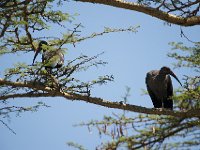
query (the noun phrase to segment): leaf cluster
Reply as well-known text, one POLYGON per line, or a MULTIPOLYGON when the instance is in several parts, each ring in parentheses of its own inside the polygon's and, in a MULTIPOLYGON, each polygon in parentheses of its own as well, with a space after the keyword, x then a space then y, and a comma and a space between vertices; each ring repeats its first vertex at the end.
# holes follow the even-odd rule
POLYGON ((185 109, 199 109, 200 107, 200 75, 199 77, 200 69, 200 45, 199 43, 195 43, 193 47, 188 47, 183 45, 183 43, 178 43, 172 42, 174 43, 170 43, 173 47, 173 51, 178 49, 182 51, 182 53, 181 54, 177 52, 169 53, 168 56, 174 58, 178 61, 176 65, 175 63, 175 67, 180 68, 187 68, 193 70, 194 74, 193 76, 185 75, 184 80, 185 81, 184 85, 184 89, 179 90, 176 92, 180 94, 179 95, 174 97, 176 99, 177 107, 182 110, 185 109))

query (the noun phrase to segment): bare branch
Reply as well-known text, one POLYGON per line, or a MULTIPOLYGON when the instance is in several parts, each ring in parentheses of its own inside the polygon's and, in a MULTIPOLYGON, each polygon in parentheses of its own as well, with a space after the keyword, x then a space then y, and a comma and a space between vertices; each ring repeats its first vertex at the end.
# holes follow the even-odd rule
POLYGON ((31 92, 27 93, 15 94, 6 95, 4 96, 0 96, 0 100, 6 100, 11 98, 15 99, 13 98, 19 98, 32 97, 32 98, 35 97, 35 98, 38 97, 52 97, 52 94, 48 93, 36 93, 31 92))

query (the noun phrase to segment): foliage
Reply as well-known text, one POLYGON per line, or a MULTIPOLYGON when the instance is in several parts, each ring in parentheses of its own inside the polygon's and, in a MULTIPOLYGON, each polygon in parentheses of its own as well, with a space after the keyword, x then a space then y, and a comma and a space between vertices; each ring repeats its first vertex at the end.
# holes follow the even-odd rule
MULTIPOLYGON (((38 46, 38 41, 43 40, 47 40, 53 48, 62 49, 66 54, 67 50, 66 45, 71 43, 74 47, 79 42, 109 33, 116 32, 137 32, 137 27, 129 27, 126 29, 116 29, 105 27, 103 31, 99 33, 94 33, 84 37, 81 36, 82 24, 73 24, 73 29, 68 29, 65 25, 73 22, 74 16, 54 8, 56 4, 58 8, 68 2, 60 0, 2 0, 0 3, 0 15, 1 19, 0 24, 0 56, 9 54, 12 55, 17 54, 22 55, 36 50, 38 46), (49 36, 49 35, 38 36, 39 32, 51 30, 52 26, 57 26, 61 28, 65 31, 62 35, 49 36)), ((101 85, 114 80, 113 75, 102 75, 89 81, 82 81, 75 75, 81 72, 85 72, 90 68, 104 65, 107 63, 99 59, 100 54, 92 56, 81 55, 78 57, 68 61, 60 70, 54 70, 51 75, 44 69, 44 64, 37 62, 34 66, 26 63, 18 62, 13 67, 7 68, 1 78, 0 91, 1 108, 0 109, 0 122, 8 128, 11 132, 16 133, 2 120, 8 118, 11 113, 21 114, 23 112, 36 111, 41 107, 50 107, 41 102, 33 106, 8 106, 10 98, 37 97, 52 97, 56 92, 61 95, 66 95, 72 99, 77 99, 81 96, 86 96, 89 103, 91 98, 90 93, 95 84, 101 85)), ((83 122, 78 125, 83 126, 87 126, 90 131, 93 127, 97 128, 100 136, 108 136, 113 140, 96 147, 99 149, 115 149, 119 148, 134 149, 181 149, 196 148, 200 143, 200 130, 199 117, 188 117, 186 116, 178 117, 167 115, 156 115, 152 109, 153 114, 135 114, 132 116, 125 111, 121 114, 113 114, 113 116, 105 116, 102 121, 92 120, 87 123, 83 122), (179 137, 179 140, 172 140, 179 137)), ((172 42, 174 52, 167 55, 179 61, 175 66, 181 68, 185 67, 193 70, 196 75, 192 76, 186 75, 183 89, 178 89, 177 94, 174 98, 175 102, 175 110, 179 112, 184 112, 188 110, 200 110, 200 44, 195 42, 193 47, 186 46, 182 43, 178 43, 172 42), (177 52, 178 48, 182 52, 177 52)), ((178 0, 174 1, 166 0, 162 1, 158 0, 137 0, 138 4, 145 6, 156 6, 157 11, 166 9, 167 13, 179 11, 178 15, 188 17, 197 15, 200 6, 198 1, 191 1, 183 2, 178 0)), ((124 101, 116 105, 124 109, 129 106, 127 103, 130 89, 127 87, 127 92, 124 97, 124 101)), ((68 143, 68 145, 81 149, 85 149, 81 146, 73 143, 68 143)), ((102 104, 94 103, 97 105, 110 106, 108 105, 117 103, 108 103, 102 100, 102 104)))
POLYGON ((179 68, 185 67, 193 70, 194 72, 194 76, 191 76, 185 75, 185 82, 184 89, 179 91, 181 93, 180 95, 176 97, 178 105, 180 109, 199 109, 200 107, 200 101, 199 103, 200 95, 200 77, 199 75, 200 71, 199 67, 200 69, 200 44, 195 42, 193 47, 188 47, 186 46, 182 43, 178 43, 172 42, 174 43, 169 43, 173 46, 173 50, 179 49, 183 51, 184 52, 183 55, 178 54, 177 52, 171 53, 170 52, 169 56, 178 60, 178 62, 175 66, 179 68))
MULTIPOLYGON (((90 39, 110 33, 119 32, 137 32, 137 27, 130 27, 123 29, 104 27, 103 31, 98 33, 92 33, 87 36, 81 36, 81 31, 82 27, 81 23, 77 24, 72 24, 75 16, 61 11, 56 8, 61 8, 66 1, 56 0, 15 0, 9 1, 5 0, 0 2, 0 15, 1 19, 0 24, 0 57, 7 55, 14 56, 16 53, 20 56, 27 55, 32 56, 33 51, 37 51, 39 40, 48 40, 49 46, 45 48, 51 51, 57 49, 61 49, 66 55, 67 51, 66 45, 72 44, 75 48, 77 42, 81 42, 85 40, 90 39), (41 34, 45 31, 49 31, 55 26, 64 30, 63 34, 47 35, 41 34), (66 24, 71 24, 72 29, 66 27, 66 24)), ((37 104, 34 106, 9 106, 9 99, 21 97, 50 97, 54 96, 54 90, 59 93, 78 94, 90 97, 90 92, 94 85, 101 85, 114 80, 113 75, 100 75, 96 79, 92 79, 88 81, 82 81, 77 78, 77 73, 86 72, 89 68, 103 66, 108 63, 98 59, 102 53, 94 56, 87 56, 83 54, 76 58, 67 61, 63 67, 58 70, 53 70, 52 74, 49 74, 44 68, 44 64, 41 62, 37 62, 33 65, 22 62, 17 62, 11 67, 1 71, 0 96, 1 103, 0 112, 0 116, 1 122, 8 127, 8 126, 3 119, 8 118, 10 113, 16 113, 17 116, 24 112, 31 111, 37 111, 42 106, 48 107, 46 104, 37 104), (5 81, 11 83, 11 85, 5 85, 5 81), (14 85, 16 82, 18 85, 14 85), (29 84, 29 86, 25 85, 29 84)))
MULTIPOLYGON (((197 148, 200 143, 200 128, 199 117, 188 117, 190 118, 184 116, 179 118, 170 116, 138 114, 131 116, 126 112, 122 114, 113 114, 113 116, 106 116, 100 121, 96 120, 92 120, 86 123, 84 122, 79 124, 78 126, 87 126, 90 132, 93 127, 97 129, 100 137, 105 136, 111 137, 112 141, 108 142, 103 145, 98 146, 97 149, 115 149, 119 148, 134 149, 142 149, 140 148, 149 149, 188 149, 197 148)), ((183 68, 181 67, 193 68, 194 72, 196 72, 198 76, 185 76, 184 88, 177 91, 178 95, 174 96, 175 105, 175 109, 179 111, 184 111, 189 110, 200 109, 200 78, 199 74, 200 70, 200 63, 199 61, 200 51, 199 43, 195 43, 194 47, 189 47, 185 46, 181 43, 174 43, 170 43, 173 47, 173 51, 178 49, 184 52, 183 56, 179 52, 170 53, 168 56, 176 59, 179 62, 174 66, 183 68)), ((127 95, 123 99, 127 101, 127 95)))

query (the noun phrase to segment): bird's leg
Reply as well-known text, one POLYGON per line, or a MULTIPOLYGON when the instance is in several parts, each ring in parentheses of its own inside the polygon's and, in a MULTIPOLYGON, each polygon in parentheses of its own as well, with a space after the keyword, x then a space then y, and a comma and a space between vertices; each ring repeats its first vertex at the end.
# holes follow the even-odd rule
POLYGON ((169 98, 165 98, 163 102, 163 106, 164 108, 169 110, 173 110, 173 102, 172 97, 167 97, 169 98))
POLYGON ((52 74, 52 69, 50 68, 48 68, 47 72, 50 74, 52 74))
POLYGON ((53 68, 46 68, 48 73, 47 75, 48 79, 47 82, 48 80, 48 86, 50 86, 50 87, 60 91, 61 87, 60 83, 59 85, 59 80, 57 79, 58 75, 57 73, 59 73, 54 71, 53 73, 53 68), (56 76, 57 74, 57 78, 56 76))
POLYGON ((59 72, 59 68, 57 68, 56 75, 58 79, 59 72))
MULTIPOLYGON (((56 70, 55 76, 57 77, 56 80, 59 81, 58 77, 59 78, 60 67, 57 67, 57 72, 56 70)), ((59 91, 64 92, 62 88, 62 85, 58 82, 57 81, 57 85, 59 89, 59 91)))
MULTIPOLYGON (((61 92, 65 92, 64 91, 62 87, 62 84, 61 84, 58 82, 59 91, 61 92)), ((60 68, 57 68, 57 73, 56 71, 57 79, 58 81, 59 79, 58 80, 59 76, 60 68)))
POLYGON ((52 80, 49 80, 49 76, 51 75, 52 71, 52 69, 48 67, 45 67, 45 69, 47 72, 44 79, 46 84, 49 85, 49 82, 52 80))
POLYGON ((153 100, 152 98, 152 101, 155 109, 156 108, 162 108, 162 101, 161 100, 156 98, 155 96, 153 100))

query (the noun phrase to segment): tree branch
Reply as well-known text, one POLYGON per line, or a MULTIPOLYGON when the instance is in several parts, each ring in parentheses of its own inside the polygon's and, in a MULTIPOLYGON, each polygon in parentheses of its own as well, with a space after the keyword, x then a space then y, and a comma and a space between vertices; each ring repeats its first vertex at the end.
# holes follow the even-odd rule
POLYGON ((33 97, 31 98, 36 97, 34 98, 39 97, 52 97, 52 94, 48 93, 38 93, 28 92, 30 93, 25 93, 15 94, 11 94, 3 96, 0 96, 0 100, 6 100, 11 98, 15 99, 13 98, 20 98, 33 97))
POLYGON ((2 120, 0 120, 1 123, 7 128, 14 134, 16 135, 16 133, 13 129, 8 126, 8 124, 7 124, 2 120))
POLYGON ((39 90, 47 92, 48 93, 41 93, 33 94, 33 96, 30 96, 30 94, 18 94, 3 96, 0 95, 0 100, 4 100, 10 98, 15 98, 12 96, 21 97, 37 97, 41 96, 48 97, 52 96, 53 97, 57 96, 58 97, 63 97, 69 100, 73 100, 84 101, 88 103, 90 103, 102 106, 109 108, 113 108, 118 109, 125 110, 133 112, 149 114, 156 115, 168 115, 176 117, 184 117, 189 118, 196 117, 200 117, 200 109, 193 109, 185 111, 179 112, 181 111, 160 110, 148 108, 143 107, 129 104, 123 104, 119 102, 113 102, 99 98, 95 97, 89 97, 88 95, 84 95, 72 93, 64 92, 61 90, 56 89, 44 86, 36 82, 17 82, 7 81, 3 79, 0 78, 0 86, 8 86, 25 88, 29 88, 37 91, 39 90))
POLYGON ((161 10, 140 4, 132 2, 128 2, 123 0, 87 0, 74 0, 77 1, 84 2, 95 3, 107 5, 120 8, 136 11, 141 12, 146 14, 157 18, 164 21, 174 24, 184 26, 190 26, 199 25, 200 23, 200 16, 182 17, 176 15, 170 14, 161 10))

